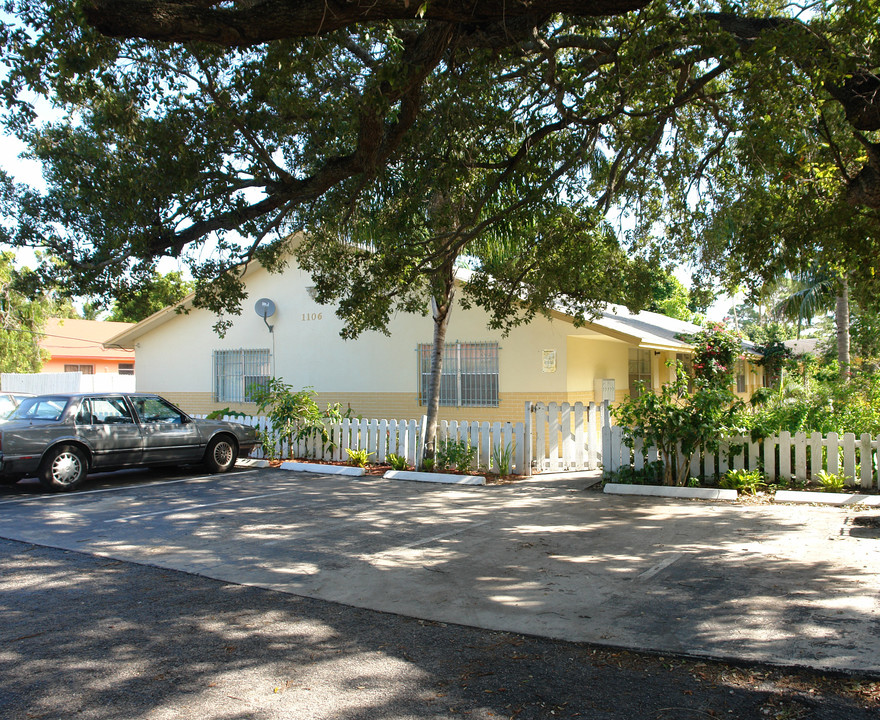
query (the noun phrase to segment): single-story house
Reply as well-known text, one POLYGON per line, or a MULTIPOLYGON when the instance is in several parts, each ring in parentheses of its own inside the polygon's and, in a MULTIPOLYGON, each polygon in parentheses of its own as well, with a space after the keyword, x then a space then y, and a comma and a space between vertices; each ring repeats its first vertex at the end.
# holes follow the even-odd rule
MULTIPOLYGON (((310 276, 292 263, 283 273, 273 274, 253 262, 244 274, 249 299, 222 339, 211 329, 217 318, 209 311, 193 308, 190 297, 181 302, 189 311, 183 315, 170 306, 113 337, 108 343, 136 352, 138 390, 160 393, 194 414, 225 408, 253 413, 256 405, 250 401, 249 388, 274 376, 297 389, 314 388, 320 406, 337 402, 366 418, 416 418, 425 413, 433 324, 431 317, 400 313, 390 322, 390 337, 374 331, 348 342, 339 336, 342 324, 331 308, 313 301, 310 276)), ((609 306, 594 321, 576 328, 571 317, 559 311, 512 330, 508 336, 487 328, 487 315, 479 308, 453 310, 447 335, 441 403, 441 420, 517 421, 523 417, 525 402, 621 401, 638 380, 656 388, 673 377, 666 361, 688 357, 692 348, 677 335, 699 331, 697 326, 647 311, 633 315, 623 306, 609 306)), ((761 371, 743 363, 737 382, 739 392, 746 396, 763 383, 761 371)))
POLYGON ((86 320, 77 318, 51 318, 46 321, 39 344, 49 354, 49 358, 42 366, 41 373, 80 372, 84 374, 117 373, 123 375, 135 375, 135 352, 130 348, 114 345, 111 338, 134 327, 134 323, 86 320))

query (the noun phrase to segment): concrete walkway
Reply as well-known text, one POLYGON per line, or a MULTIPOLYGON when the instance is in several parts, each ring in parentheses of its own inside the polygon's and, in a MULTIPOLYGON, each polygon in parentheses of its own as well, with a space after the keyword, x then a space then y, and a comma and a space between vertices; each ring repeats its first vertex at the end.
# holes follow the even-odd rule
POLYGON ((70 495, 7 495, 0 499, 0 536, 194 573, 213 578, 420 618, 636 649, 880 674, 880 530, 863 521, 874 514, 851 508, 769 506, 605 496, 579 480, 547 480, 474 488, 254 470, 222 476, 144 483, 70 495))

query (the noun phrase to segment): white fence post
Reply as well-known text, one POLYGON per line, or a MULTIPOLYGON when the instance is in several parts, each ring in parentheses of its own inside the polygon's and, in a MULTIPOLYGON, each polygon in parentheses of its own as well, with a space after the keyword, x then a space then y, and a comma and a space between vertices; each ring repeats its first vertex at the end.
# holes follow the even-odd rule
POLYGON ((863 433, 860 437, 859 445, 860 451, 860 471, 859 484, 862 489, 868 489, 872 487, 873 481, 874 469, 873 454, 870 434, 863 433))
MULTIPOLYGON (((427 429, 427 415, 423 415, 421 421, 420 432, 418 438, 417 447, 414 454, 413 465, 418 469, 419 469, 424 458, 425 446, 425 440, 427 429)), ((437 438, 435 438, 435 449, 437 444, 437 438)))
POLYGON ((513 466, 511 469, 516 475, 531 475, 531 454, 530 450, 531 442, 531 430, 530 425, 518 423, 514 428, 514 453, 512 458, 513 466))
POLYGON ((601 432, 602 441, 601 445, 602 449, 601 461, 603 465, 606 474, 617 470, 618 468, 614 466, 612 447, 613 440, 612 435, 612 426, 606 420, 605 408, 603 408, 602 416, 603 420, 601 432))
POLYGON ((518 474, 522 474, 531 476, 532 472, 532 460, 536 459, 533 454, 533 425, 534 415, 532 403, 526 400, 523 428, 523 438, 521 443, 517 445, 518 467, 518 474))
POLYGON ((798 482, 805 482, 807 479, 807 438, 805 433, 801 431, 795 434, 795 477, 798 482))
POLYGON ((839 442, 838 433, 832 432, 828 434, 824 443, 826 447, 826 464, 828 473, 834 475, 838 474, 839 470, 839 442))
POLYGON ((856 483, 856 472, 855 465, 856 461, 855 454, 855 435, 852 433, 845 433, 843 437, 843 448, 844 474, 847 480, 846 485, 852 485, 856 483))
POLYGON ((785 483, 791 480, 791 433, 787 431, 782 431, 779 435, 778 443, 779 449, 779 480, 785 483))
POLYGON ((597 437, 601 437, 599 434, 599 429, 597 407, 595 402, 590 402, 588 407, 587 426, 587 469, 594 470, 598 468, 601 454, 597 448, 597 437))

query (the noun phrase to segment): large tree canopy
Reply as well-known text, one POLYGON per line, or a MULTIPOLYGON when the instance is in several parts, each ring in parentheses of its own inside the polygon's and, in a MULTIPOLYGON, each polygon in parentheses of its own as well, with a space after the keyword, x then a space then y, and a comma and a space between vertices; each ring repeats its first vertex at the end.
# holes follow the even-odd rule
MULTIPOLYGON (((438 173, 456 168, 462 178, 480 175, 480 200, 465 220, 478 228, 498 223, 498 211, 524 177, 530 190, 542 185, 527 170, 541 166, 548 195, 572 206, 597 229, 609 208, 624 207, 634 219, 623 246, 647 258, 670 258, 702 246, 707 265, 730 268, 742 251, 741 266, 760 272, 762 259, 783 257, 761 245, 736 244, 756 217, 762 192, 767 208, 784 187, 785 175, 760 164, 774 153, 790 164, 793 157, 832 157, 832 176, 820 174, 829 198, 871 227, 880 204, 880 127, 878 11, 873 2, 827 2, 801 14, 788 3, 597 0, 536 0, 532 2, 383 2, 88 0, 47 4, 22 0, 6 3, 12 19, 3 25, 6 123, 46 165, 46 192, 15 186, 5 177, 3 240, 15 246, 39 246, 64 260, 67 285, 82 292, 108 292, 124 277, 147 277, 161 256, 184 257, 199 282, 222 278, 202 301, 216 309, 233 310, 242 295, 237 276, 223 271, 255 255, 271 266, 280 263, 279 247, 269 241, 297 229, 315 230, 354 209, 386 200, 425 178, 405 175, 415 151, 434 152, 438 173), (468 143, 468 158, 444 156, 426 133, 440 100, 451 93, 469 110, 449 120, 487 143, 468 143), (38 123, 32 101, 42 96, 53 102, 61 117, 47 124, 38 123)), ((828 245, 827 239, 799 233, 800 252, 828 245)), ((452 231, 465 243, 478 236, 462 221, 452 231)), ((815 177, 818 162, 803 171, 815 177)))
POLYGON ((516 35, 526 36, 556 13, 585 17, 599 17, 619 15, 646 6, 650 0, 539 0, 535 2, 497 0, 445 1, 387 0, 329 3, 324 0, 243 0, 239 2, 158 0, 87 0, 81 4, 88 22, 101 32, 110 36, 181 42, 201 41, 232 47, 248 46, 276 40, 317 36, 364 23, 417 19, 462 25, 467 33, 472 33, 479 44, 510 45, 516 35))
POLYGON ((38 372, 49 355, 40 346, 44 324, 48 317, 57 316, 56 298, 44 296, 33 297, 31 293, 33 277, 29 270, 18 271, 15 267, 13 253, 3 251, 0 255, 0 373, 21 373, 38 372))

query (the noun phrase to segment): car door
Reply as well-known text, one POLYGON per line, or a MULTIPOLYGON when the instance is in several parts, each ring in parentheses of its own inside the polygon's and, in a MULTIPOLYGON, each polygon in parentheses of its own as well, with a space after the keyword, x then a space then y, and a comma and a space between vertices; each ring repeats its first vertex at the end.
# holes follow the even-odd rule
POLYGON ((106 467, 130 465, 141 462, 143 455, 143 441, 140 426, 136 422, 130 409, 123 396, 109 395, 83 398, 75 418, 78 433, 92 449, 93 459, 93 467, 106 467))
POLYGON ((138 418, 144 439, 144 464, 157 464, 191 462, 201 460, 204 450, 197 426, 190 418, 159 396, 129 396, 138 418))

